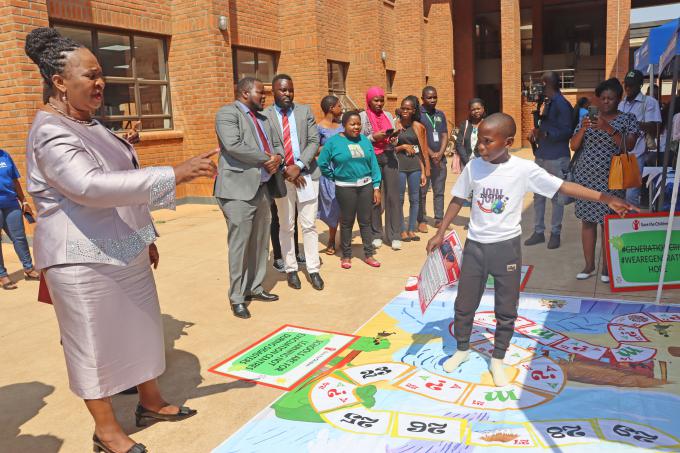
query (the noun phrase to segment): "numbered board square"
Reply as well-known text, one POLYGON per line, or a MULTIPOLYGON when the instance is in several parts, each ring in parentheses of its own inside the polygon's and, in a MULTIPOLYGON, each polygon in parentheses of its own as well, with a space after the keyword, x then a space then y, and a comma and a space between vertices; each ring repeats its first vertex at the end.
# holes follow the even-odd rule
POLYGON ((359 400, 354 393, 356 386, 332 376, 327 376, 318 382, 312 389, 309 395, 310 402, 313 408, 318 412, 322 412, 358 403, 359 400))
POLYGON ((611 319, 610 324, 614 324, 630 326, 635 327, 641 327, 648 324, 656 322, 655 319, 643 313, 634 313, 630 314, 624 315, 611 319))
POLYGON ((466 421, 462 419, 449 418, 406 413, 397 413, 397 420, 394 429, 393 436, 398 437, 435 441, 461 443, 463 439, 466 421))
POLYGON ((547 358, 542 357, 520 364, 517 368, 519 372, 514 381, 518 384, 538 390, 555 394, 559 393, 565 384, 566 380, 562 369, 558 364, 547 358))
MULTIPOLYGON (((503 362, 507 365, 514 366, 524 361, 528 360, 534 356, 533 352, 511 343, 507 351, 503 362)), ((471 348, 475 351, 486 356, 491 357, 494 349, 493 338, 473 344, 471 348)))
POLYGON ((545 395, 539 394, 513 383, 501 388, 487 385, 475 385, 465 398, 463 405, 467 407, 482 410, 500 411, 524 409, 532 407, 542 403, 548 399, 545 395))
POLYGON ((601 441, 591 420, 583 419, 569 419, 571 420, 547 421, 535 421, 530 423, 544 447, 552 448, 592 443, 601 441))
POLYGON ((359 434, 380 435, 387 435, 394 414, 389 411, 373 411, 361 406, 338 410, 321 414, 321 417, 328 423, 341 430, 359 434))
POLYGON ((627 345, 623 344, 616 348, 611 349, 612 354, 617 362, 622 363, 638 363, 650 360, 656 355, 656 349, 635 345, 627 345))
POLYGON ((470 386, 472 384, 442 376, 423 370, 419 370, 398 383, 397 386, 402 389, 423 396, 441 401, 452 403, 456 403, 462 396, 470 386))
POLYGON ((665 322, 680 322, 680 313, 676 312, 648 312, 647 315, 651 316, 660 321, 665 322))
POLYGON ((516 327, 515 330, 525 336, 543 345, 549 346, 554 344, 567 338, 567 337, 555 331, 545 327, 537 326, 527 326, 523 327, 516 327))
POLYGON ((632 445, 643 448, 680 447, 680 440, 672 436, 645 425, 628 421, 615 420, 611 419, 596 419, 599 427, 606 440, 613 442, 618 442, 632 445))
POLYGON ((344 369, 343 372, 357 384, 363 385, 386 380, 393 380, 414 369, 412 366, 403 363, 391 362, 375 363, 352 367, 344 369))
POLYGON ((497 446, 509 448, 535 448, 540 446, 531 434, 530 430, 525 424, 521 424, 496 422, 478 422, 469 426, 469 432, 467 438, 467 444, 476 446, 489 447, 497 446))
POLYGON ((636 327, 610 324, 608 325, 608 329, 612 337, 616 340, 620 342, 648 342, 648 340, 641 332, 640 328, 636 327))
POLYGON ((576 354, 592 360, 598 360, 607 352, 608 348, 602 346, 598 346, 573 338, 568 338, 568 339, 552 346, 556 349, 569 353, 576 354))

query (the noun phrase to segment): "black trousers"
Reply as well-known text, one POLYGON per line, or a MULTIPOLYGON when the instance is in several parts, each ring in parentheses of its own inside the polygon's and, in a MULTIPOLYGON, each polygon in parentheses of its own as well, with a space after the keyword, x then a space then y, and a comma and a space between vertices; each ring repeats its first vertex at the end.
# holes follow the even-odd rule
POLYGON ((503 359, 511 341, 517 316, 521 279, 522 258, 521 253, 521 237, 495 243, 484 244, 467 239, 463 254, 463 260, 457 295, 455 302, 454 331, 458 351, 469 351, 469 344, 475 313, 480 303, 489 274, 494 277, 495 301, 494 305, 496 324, 493 358, 503 359))
MULTIPOLYGON (((271 242, 274 260, 282 259, 282 253, 279 238, 280 225, 278 217, 278 210, 275 201, 272 201, 270 205, 271 215, 271 223, 270 228, 271 242)), ((295 218, 294 241, 296 258, 299 256, 298 231, 297 224, 298 226, 298 218, 297 207, 296 209, 295 218)))
POLYGON ((342 252, 343 258, 351 258, 352 254, 351 250, 352 232, 353 226, 356 218, 358 220, 365 256, 367 258, 373 256, 374 252, 374 248, 372 244, 373 237, 371 229, 371 215, 373 206, 373 185, 370 183, 360 187, 348 187, 336 186, 336 198, 340 206, 341 218, 341 225, 340 232, 342 252))

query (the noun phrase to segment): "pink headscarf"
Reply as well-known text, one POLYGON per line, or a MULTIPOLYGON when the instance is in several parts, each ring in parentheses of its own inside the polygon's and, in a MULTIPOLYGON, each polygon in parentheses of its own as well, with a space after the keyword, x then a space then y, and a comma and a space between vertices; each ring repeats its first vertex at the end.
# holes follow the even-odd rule
MULTIPOLYGON (((385 92, 381 87, 373 86, 366 91, 366 113, 374 133, 384 131, 393 128, 393 124, 387 116, 384 111, 383 111, 378 114, 371 109, 370 102, 374 97, 381 96, 385 96, 385 92)), ((376 155, 382 154, 389 143, 386 137, 386 139, 379 141, 373 143, 376 155)))

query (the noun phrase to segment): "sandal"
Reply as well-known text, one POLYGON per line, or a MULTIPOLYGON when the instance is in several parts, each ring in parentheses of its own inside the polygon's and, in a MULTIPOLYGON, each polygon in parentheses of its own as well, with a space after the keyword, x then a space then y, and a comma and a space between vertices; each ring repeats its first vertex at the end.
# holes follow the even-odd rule
POLYGON ((363 261, 367 264, 372 267, 380 267, 380 262, 379 262, 372 257, 368 257, 363 261))
POLYGON ((18 288, 15 282, 8 278, 10 277, 5 277, 8 281, 4 283, 1 283, 3 289, 6 290, 14 290, 18 288))
POLYGON ((335 245, 333 244, 328 244, 328 245, 325 252, 328 255, 334 255, 336 252, 335 245))
MULTIPOLYGON (((114 451, 110 449, 100 440, 96 434, 94 434, 92 439, 93 443, 93 451, 96 453, 104 452, 105 453, 114 453, 114 451)), ((148 451, 144 445, 140 443, 137 443, 128 449, 126 453, 147 453, 148 451)))
POLYGON ((146 425, 144 419, 148 419, 164 421, 172 421, 170 422, 180 421, 193 416, 198 412, 185 406, 180 406, 177 414, 164 414, 151 411, 145 408, 139 403, 135 411, 136 427, 142 427, 146 425))
POLYGON ((410 240, 415 242, 420 241, 420 237, 415 234, 415 232, 411 232, 410 234, 409 232, 409 238, 410 240))
POLYGON ((24 279, 28 281, 39 281, 40 279, 40 273, 38 272, 33 268, 27 271, 24 271, 24 279))
POLYGON ((341 259, 341 268, 344 269, 350 269, 351 267, 351 260, 348 258, 345 258, 341 259))

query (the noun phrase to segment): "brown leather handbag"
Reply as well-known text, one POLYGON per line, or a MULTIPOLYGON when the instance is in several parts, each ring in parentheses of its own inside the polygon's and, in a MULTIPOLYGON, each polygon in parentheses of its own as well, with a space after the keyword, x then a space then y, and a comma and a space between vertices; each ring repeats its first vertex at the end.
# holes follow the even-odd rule
POLYGON ((636 156, 632 153, 628 153, 625 149, 626 134, 622 132, 622 138, 619 153, 613 156, 611 160, 608 185, 610 190, 621 190, 640 187, 642 183, 641 176, 636 156))

